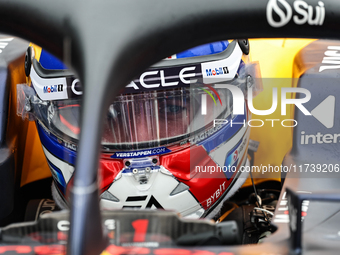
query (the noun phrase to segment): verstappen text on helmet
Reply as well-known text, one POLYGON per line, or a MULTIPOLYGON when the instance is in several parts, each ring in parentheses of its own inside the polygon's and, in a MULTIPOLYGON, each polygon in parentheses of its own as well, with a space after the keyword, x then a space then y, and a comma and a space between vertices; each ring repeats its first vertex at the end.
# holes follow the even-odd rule
POLYGON ((164 154, 172 151, 165 147, 158 147, 158 148, 142 150, 137 151, 121 152, 116 152, 110 157, 113 158, 138 158, 147 156, 151 156, 155 155, 164 154))

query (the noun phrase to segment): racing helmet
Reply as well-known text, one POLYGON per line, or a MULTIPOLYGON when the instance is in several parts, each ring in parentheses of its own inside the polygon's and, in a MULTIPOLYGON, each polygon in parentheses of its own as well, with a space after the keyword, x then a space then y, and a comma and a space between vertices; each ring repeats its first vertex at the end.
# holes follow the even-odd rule
MULTIPOLYGON (((247 39, 216 42, 196 47, 174 55, 157 63, 130 82, 116 97, 105 114, 105 119, 99 168, 101 199, 101 206, 106 209, 139 208, 151 208, 175 210, 183 216, 191 218, 213 218, 224 203, 244 182, 249 173, 239 170, 248 163, 247 152, 250 129, 246 124, 250 117, 246 98, 242 103, 244 114, 233 114, 234 100, 230 85, 245 94, 255 83, 254 65, 249 63, 249 47, 247 39)), ((27 84, 18 85, 18 114, 35 121, 43 149, 54 180, 51 192, 60 208, 68 208, 67 188, 72 184, 80 128, 79 121, 82 91, 82 85, 78 78, 59 60, 40 47, 31 44, 27 51, 25 62, 25 71, 27 78, 27 84)))

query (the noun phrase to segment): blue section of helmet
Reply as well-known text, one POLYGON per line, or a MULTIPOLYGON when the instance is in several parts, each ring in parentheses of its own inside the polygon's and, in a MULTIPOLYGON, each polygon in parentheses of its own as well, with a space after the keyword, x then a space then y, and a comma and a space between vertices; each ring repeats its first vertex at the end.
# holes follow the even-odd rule
POLYGON ((39 62, 43 68, 50 70, 60 70, 67 69, 67 68, 63 63, 63 62, 43 49, 42 49, 39 62))
MULTIPOLYGON (((216 148, 226 141, 227 141, 232 137, 242 128, 243 128, 243 123, 247 121, 247 116, 246 114, 244 115, 237 115, 233 118, 232 123, 233 121, 233 125, 231 125, 231 123, 230 119, 229 119, 227 124, 223 124, 224 126, 219 130, 204 140, 198 143, 198 145, 202 145, 208 153, 209 153, 216 148)), ((245 112, 247 112, 246 110, 245 108, 245 112)))
POLYGON ((241 59, 239 67, 237 73, 240 74, 241 70, 245 68, 245 62, 241 59))
POLYGON ((239 159, 239 158, 233 163, 232 164, 234 154, 236 150, 237 150, 240 145, 242 141, 242 138, 238 143, 228 154, 225 161, 224 165, 225 167, 223 171, 228 181, 234 175, 239 159))
MULTIPOLYGON (((177 58, 184 58, 200 56, 215 54, 222 52, 228 47, 229 43, 228 41, 219 41, 221 42, 216 42, 198 46, 182 52, 177 54, 177 58)), ((64 65, 64 63, 54 56, 46 51, 47 50, 42 49, 39 62, 43 68, 50 70, 63 70, 68 68, 64 65)))
POLYGON ((237 78, 243 75, 241 74, 244 74, 246 65, 244 61, 241 59, 236 75, 235 79, 236 78, 237 78))
POLYGON ((55 180, 57 184, 59 189, 60 189, 63 194, 65 194, 66 190, 66 183, 63 175, 60 169, 53 164, 47 159, 49 165, 51 169, 53 177, 55 180))
POLYGON ((182 52, 177 54, 176 53, 177 58, 184 58, 200 56, 215 54, 222 52, 228 47, 229 43, 228 41, 219 41, 221 42, 216 42, 198 46, 182 52))
POLYGON ((69 149, 63 146, 63 144, 59 143, 57 139, 54 135, 50 134, 49 134, 42 128, 41 124, 37 121, 36 124, 38 132, 42 145, 52 154, 61 160, 65 162, 74 166, 75 165, 76 157, 76 152, 69 149))

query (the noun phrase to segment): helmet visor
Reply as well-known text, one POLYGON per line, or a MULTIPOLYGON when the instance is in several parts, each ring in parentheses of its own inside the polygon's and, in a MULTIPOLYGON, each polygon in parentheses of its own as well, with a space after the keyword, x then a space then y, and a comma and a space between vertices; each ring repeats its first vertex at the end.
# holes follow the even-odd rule
MULTIPOLYGON (((105 115, 102 142, 103 149, 106 151, 143 149, 161 146, 178 145, 182 145, 188 142, 191 135, 207 131, 212 128, 214 119, 226 119, 232 112, 232 97, 229 90, 216 88, 214 93, 208 93, 216 85, 203 85, 198 84, 185 88, 148 92, 143 92, 139 94, 127 94, 117 96, 115 101, 110 105, 105 115), (201 114, 204 109, 205 114, 201 114)), ((33 99, 31 99, 32 111, 35 117, 50 131, 56 136, 61 139, 76 143, 80 132, 80 98, 62 100, 44 101, 33 95, 33 99)))
MULTIPOLYGON (((116 99, 110 106, 105 116, 102 143, 103 148, 108 151, 115 150, 123 150, 149 148, 160 146, 167 146, 189 142, 190 135, 205 131, 211 127, 215 118, 225 118, 232 113, 232 101, 230 91, 223 89, 216 89, 219 95, 219 99, 215 94, 213 97, 204 97, 206 89, 202 86, 197 88, 186 88, 163 91, 146 92, 139 94, 119 95, 116 99), (202 99, 208 111, 206 115, 202 115, 202 99)), ((69 99, 67 100, 56 100, 41 104, 35 108, 36 115, 43 124, 58 137, 75 142, 78 138, 80 131, 80 125, 79 121, 80 113, 80 99, 69 99)))

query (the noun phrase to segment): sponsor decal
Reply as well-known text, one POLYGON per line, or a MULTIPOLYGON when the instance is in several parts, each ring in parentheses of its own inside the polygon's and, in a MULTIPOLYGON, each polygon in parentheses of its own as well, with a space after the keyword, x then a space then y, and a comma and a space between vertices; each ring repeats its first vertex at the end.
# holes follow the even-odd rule
MULTIPOLYGON (((238 154, 237 149, 236 149, 232 150, 232 151, 228 153, 227 158, 226 156, 225 166, 230 168, 231 167, 236 167, 238 162, 238 154)), ((227 178, 228 179, 230 179, 233 173, 234 172, 230 172, 229 176, 226 172, 227 178)), ((238 147, 240 143, 236 146, 236 148, 238 147)))
POLYGON ((41 100, 57 100, 66 99, 68 98, 67 87, 67 82, 66 78, 46 78, 46 79, 39 76, 32 65, 31 68, 30 75, 32 83, 32 84, 38 95, 41 100))
POLYGON ((189 142, 192 143, 198 143, 205 140, 207 138, 208 138, 215 133, 220 130, 223 126, 224 125, 214 125, 213 127, 208 130, 196 135, 192 135, 189 139, 189 142))
POLYGON ((206 75, 208 76, 212 76, 219 75, 228 74, 229 72, 228 67, 219 67, 212 70, 213 69, 208 69, 204 70, 206 71, 206 75))
MULTIPOLYGON (((228 58, 211 62, 205 62, 201 64, 196 64, 188 66, 169 67, 160 69, 155 68, 142 73, 138 78, 130 82, 121 93, 137 93, 150 90, 160 90, 177 87, 186 87, 197 82, 197 78, 203 78, 203 82, 206 83, 230 80, 234 78, 238 70, 239 65, 243 53, 238 44, 237 44, 233 52, 228 58)), ((82 94, 82 90, 78 79, 72 81, 70 88, 74 97, 82 94)), ((172 59, 176 58, 176 55, 174 55, 166 59, 172 59)))
POLYGON ((234 153, 233 158, 234 161, 236 161, 238 157, 238 152, 237 149, 234 153))
MULTIPOLYGON (((190 84, 198 81, 194 78, 202 78, 201 69, 201 65, 199 64, 195 66, 181 67, 175 67, 160 69, 156 69, 144 72, 139 78, 132 81, 126 86, 122 93, 138 93, 143 91, 154 90, 160 90, 168 88, 177 87, 183 87, 190 86, 190 84)), ((70 80, 70 86, 72 97, 79 96, 83 94, 82 88, 79 79, 75 79, 71 82, 70 80)))
POLYGON ((223 193, 226 189, 225 182, 223 182, 219 187, 207 200, 207 207, 209 207, 217 201, 217 200, 223 193))
POLYGON ((137 79, 136 79, 126 86, 124 93, 134 93, 151 89, 154 90, 176 87, 184 87, 197 82, 197 78, 203 78, 203 82, 206 84, 212 81, 214 82, 230 80, 234 78, 238 70, 239 65, 243 53, 238 44, 237 44, 233 52, 228 58, 216 61, 199 64, 183 67, 174 67, 159 69, 155 69, 145 72, 137 79))
POLYGON ((297 0, 293 2, 293 7, 285 0, 269 0, 267 6, 266 12, 267 20, 270 26, 277 28, 282 27, 288 24, 293 17, 293 22, 297 25, 302 25, 307 23, 310 25, 316 25, 320 26, 323 25, 325 18, 325 9, 323 1, 318 1, 318 4, 315 6, 311 5, 306 2, 301 0, 297 0), (293 11, 295 11, 296 15, 293 15, 293 11))
POLYGON ((237 165, 239 162, 239 155, 243 155, 243 151, 246 147, 247 139, 247 137, 244 137, 228 154, 225 160, 224 166, 227 171, 224 171, 228 181, 231 178, 236 171, 237 167, 237 165))
POLYGON ((129 83, 125 88, 124 93, 131 93, 143 91, 152 89, 153 90, 175 87, 182 86, 187 86, 193 83, 197 82, 196 77, 201 77, 201 65, 195 65, 197 66, 181 67, 176 67, 152 70, 142 73, 139 78, 129 83))
POLYGON ((156 155, 163 154, 171 152, 172 151, 165 147, 158 147, 158 148, 142 150, 137 151, 125 152, 116 152, 110 157, 113 158, 138 158, 143 157, 156 155))
POLYGON ((43 91, 43 93, 49 93, 62 92, 63 90, 63 84, 60 84, 58 85, 44 86, 43 91))
POLYGON ((340 46, 328 46, 327 51, 325 51, 324 55, 325 55, 322 61, 322 64, 328 64, 326 65, 321 65, 319 69, 319 72, 323 72, 325 70, 340 69, 340 46))
POLYGON ((66 142, 65 140, 64 145, 64 146, 74 151, 77 151, 77 145, 76 145, 72 143, 66 142))
POLYGON ((228 58, 211 62, 205 62, 201 64, 202 73, 203 81, 204 84, 214 83, 224 81, 226 81, 234 79, 239 69, 243 53, 238 44, 237 44, 234 49, 230 56, 228 58))
POLYGON ((130 196, 126 198, 125 204, 122 208, 122 209, 127 208, 134 208, 141 209, 139 208, 146 209, 144 208, 157 209, 164 209, 163 207, 152 194, 148 200, 147 199, 147 195, 144 196, 130 196))

